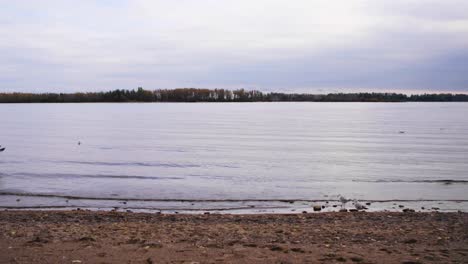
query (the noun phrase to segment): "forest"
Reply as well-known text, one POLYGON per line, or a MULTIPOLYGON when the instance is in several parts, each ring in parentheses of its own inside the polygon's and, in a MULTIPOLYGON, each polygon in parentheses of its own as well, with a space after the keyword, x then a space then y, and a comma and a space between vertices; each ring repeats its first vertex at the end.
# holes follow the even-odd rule
POLYGON ((105 92, 69 93, 0 93, 0 103, 63 103, 118 102, 468 102, 468 94, 453 94, 449 93, 408 95, 399 93, 334 93, 324 94, 290 93, 264 92, 253 90, 236 89, 238 90, 186 88, 147 90, 140 87, 138 89, 128 90, 114 90, 105 92))

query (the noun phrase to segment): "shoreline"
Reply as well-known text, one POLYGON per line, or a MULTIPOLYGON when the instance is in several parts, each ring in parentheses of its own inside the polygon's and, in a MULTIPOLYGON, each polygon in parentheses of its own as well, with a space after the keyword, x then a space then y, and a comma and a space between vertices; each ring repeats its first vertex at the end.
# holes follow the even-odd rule
POLYGON ((315 214, 159 214, 112 212, 79 210, 73 211, 9 211, 0 211, 0 262, 25 263, 124 263, 188 263, 192 262, 207 263, 270 263, 274 262, 295 263, 299 262, 322 263, 445 263, 449 262, 462 263, 468 261, 468 213, 410 212, 406 213, 390 212, 356 212, 348 213, 326 212, 315 214))
POLYGON ((367 212, 403 212, 407 211, 422 212, 468 212, 468 200, 408 200, 404 199, 396 200, 368 200, 350 201, 345 204, 333 198, 325 199, 245 199, 241 200, 233 199, 218 200, 204 199, 129 199, 121 197, 103 198, 91 198, 68 196, 44 195, 9 195, 0 193, 1 200, 0 205, 0 210, 37 210, 41 211, 54 210, 66 211, 80 209, 96 211, 108 211, 175 214, 179 213, 188 214, 218 213, 223 214, 288 214, 330 212, 338 212, 343 209, 350 210, 360 209, 367 212))

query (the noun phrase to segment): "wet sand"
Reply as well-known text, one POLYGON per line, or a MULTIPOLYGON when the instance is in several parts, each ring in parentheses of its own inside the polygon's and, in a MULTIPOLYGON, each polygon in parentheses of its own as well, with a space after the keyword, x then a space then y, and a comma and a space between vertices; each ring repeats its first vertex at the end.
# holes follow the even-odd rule
POLYGON ((468 263, 468 213, 393 213, 385 212, 321 213, 284 215, 176 215, 88 211, 0 211, 0 263, 226 263, 417 263, 468 263))

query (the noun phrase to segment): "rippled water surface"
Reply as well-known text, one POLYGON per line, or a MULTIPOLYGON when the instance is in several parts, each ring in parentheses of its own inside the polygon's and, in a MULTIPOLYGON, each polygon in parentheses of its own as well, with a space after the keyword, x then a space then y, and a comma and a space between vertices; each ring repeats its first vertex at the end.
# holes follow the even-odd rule
POLYGON ((140 104, 0 104, 0 144, 7 149, 0 153, 0 207, 66 206, 70 199, 83 206, 100 207, 113 201, 126 201, 145 208, 158 208, 161 201, 202 200, 245 202, 277 203, 282 200, 334 200, 340 194, 353 199, 379 201, 405 200, 409 202, 423 200, 456 202, 454 209, 465 208, 468 197, 468 104, 464 103, 244 103, 140 104))

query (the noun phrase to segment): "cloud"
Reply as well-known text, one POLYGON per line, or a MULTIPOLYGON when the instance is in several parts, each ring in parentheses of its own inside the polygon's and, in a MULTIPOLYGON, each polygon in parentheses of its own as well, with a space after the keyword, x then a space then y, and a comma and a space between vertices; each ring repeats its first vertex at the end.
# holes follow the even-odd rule
POLYGON ((302 0, 294 1, 276 0, 234 1, 196 0, 155 1, 145 0, 123 1, 56 1, 52 0, 34 1, 0 1, 0 68, 0 91, 84 91, 142 87, 149 88, 201 87, 252 88, 266 90, 311 91, 360 89, 364 90, 468 91, 468 83, 462 68, 468 55, 468 2, 455 0, 374 0, 370 1, 302 0))

